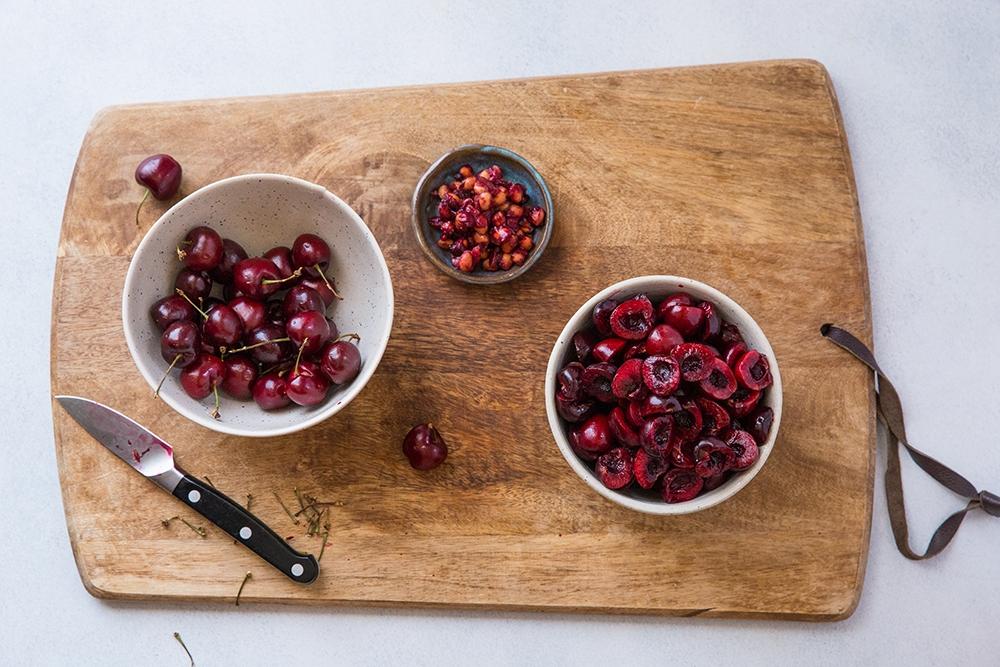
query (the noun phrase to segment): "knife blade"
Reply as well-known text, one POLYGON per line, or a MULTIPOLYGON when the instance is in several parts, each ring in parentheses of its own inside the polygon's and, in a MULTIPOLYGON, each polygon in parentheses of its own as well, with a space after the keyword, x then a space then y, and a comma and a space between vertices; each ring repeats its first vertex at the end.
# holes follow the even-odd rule
POLYGON ((138 472, 189 506, 294 581, 305 584, 315 581, 319 573, 318 561, 311 555, 298 552, 259 519, 213 487, 189 474, 175 464, 172 446, 133 420, 112 408, 86 398, 61 395, 55 397, 66 411, 95 439, 138 472))

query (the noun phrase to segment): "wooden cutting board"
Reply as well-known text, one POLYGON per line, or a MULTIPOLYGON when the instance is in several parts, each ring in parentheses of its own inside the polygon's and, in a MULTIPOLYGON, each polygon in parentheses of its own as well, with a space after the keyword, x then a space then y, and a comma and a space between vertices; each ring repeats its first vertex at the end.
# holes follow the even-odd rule
POLYGON ((175 515, 206 523, 112 457, 54 404, 55 439, 68 529, 83 583, 98 598, 233 601, 245 573, 252 570, 242 601, 442 606, 831 620, 847 617, 857 604, 864 576, 871 514, 875 427, 870 374, 818 335, 821 322, 836 321, 870 342, 871 323, 862 228, 844 128, 828 73, 815 61, 783 61, 509 81, 116 107, 98 113, 83 143, 65 208, 54 289, 51 378, 53 391, 101 400, 135 418, 174 444, 181 464, 237 499, 253 494, 253 510, 300 549, 318 553, 321 542, 289 519, 271 492, 294 506, 294 487, 334 504, 320 580, 309 588, 293 584, 211 526, 204 540, 175 520, 167 529, 159 520, 175 515), (376 376, 346 411, 304 433, 262 441, 222 436, 192 424, 154 398, 127 353, 120 322, 120 297, 130 253, 167 204, 147 202, 139 229, 133 218, 141 193, 131 174, 141 157, 163 150, 184 164, 183 195, 226 176, 266 170, 322 183, 360 213, 383 247, 398 301, 393 335, 376 376), (733 500, 694 516, 657 517, 632 513, 590 492, 562 460, 546 424, 542 378, 553 340, 580 303, 613 281, 649 273, 680 274, 706 281, 728 293, 751 312, 771 338, 785 381, 785 413, 775 452, 759 476, 733 500), (511 147, 536 164, 552 189, 558 218, 552 242, 538 266, 518 281, 494 287, 465 286, 429 266, 409 228, 409 197, 423 169, 448 148, 472 141, 511 147), (431 419, 451 443, 448 463, 430 474, 411 471, 400 451, 401 438, 412 424, 431 419))

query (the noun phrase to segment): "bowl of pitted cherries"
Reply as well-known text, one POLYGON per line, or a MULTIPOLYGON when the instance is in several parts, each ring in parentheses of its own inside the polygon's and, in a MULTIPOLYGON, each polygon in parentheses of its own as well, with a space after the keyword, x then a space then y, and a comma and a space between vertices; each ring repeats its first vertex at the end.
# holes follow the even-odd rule
POLYGON ((760 472, 774 448, 782 413, 782 383, 775 354, 760 326, 736 301, 707 284, 684 277, 658 275, 633 278, 612 285, 590 298, 570 319, 555 343, 547 366, 545 393, 547 417, 558 448, 574 472, 592 489, 617 504, 646 513, 663 515, 684 514, 709 508, 734 496, 760 472))
POLYGON ((392 327, 394 303, 390 276, 378 243, 362 219, 347 204, 321 186, 297 178, 272 174, 255 174, 224 179, 199 189, 168 210, 151 228, 137 248, 128 269, 122 300, 122 320, 129 352, 153 393, 185 417, 214 431, 241 436, 268 437, 294 432, 321 422, 343 409, 365 387, 384 353, 392 327))

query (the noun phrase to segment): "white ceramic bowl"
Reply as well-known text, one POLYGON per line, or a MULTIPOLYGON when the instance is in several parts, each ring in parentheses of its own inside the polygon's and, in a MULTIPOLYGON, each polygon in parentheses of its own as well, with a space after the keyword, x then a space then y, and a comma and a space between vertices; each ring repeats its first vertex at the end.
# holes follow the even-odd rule
POLYGON ((309 408, 292 405, 282 410, 264 411, 252 401, 242 402, 223 396, 220 421, 209 416, 211 398, 203 403, 190 398, 181 387, 175 371, 158 392, 165 403, 192 421, 215 431, 241 436, 266 437, 290 433, 310 427, 341 411, 362 389, 374 373, 387 345, 393 320, 394 299, 390 276, 379 245, 364 222, 347 204, 321 186, 297 178, 272 174, 252 174, 224 179, 193 192, 162 215, 141 241, 128 268, 122 300, 124 334, 134 362, 153 390, 168 367, 159 350, 160 333, 148 314, 151 304, 172 291, 175 275, 180 268, 175 249, 191 227, 206 225, 241 244, 252 257, 277 245, 290 246, 299 233, 316 233, 330 244, 333 254, 329 270, 343 299, 333 304, 327 312, 342 333, 358 332, 362 364, 359 376, 349 384, 331 390, 325 402, 309 408))
POLYGON ((730 498, 747 485, 762 468, 771 454, 780 425, 782 410, 782 381, 776 357, 762 329, 743 308, 725 294, 702 282, 677 276, 654 275, 633 278, 611 285, 591 298, 572 316, 559 336, 550 355, 545 384, 546 410, 551 430, 561 453, 577 475, 596 492, 619 505, 641 512, 660 515, 675 515, 696 512, 716 505, 730 498), (558 371, 574 357, 572 338, 575 333, 590 326, 592 311, 596 304, 609 298, 622 299, 644 291, 654 302, 674 292, 685 292, 699 299, 707 299, 715 303, 722 318, 737 325, 749 347, 757 350, 768 357, 773 382, 761 404, 770 406, 775 413, 768 441, 761 447, 758 460, 747 470, 740 472, 721 486, 683 503, 668 504, 661 500, 657 492, 630 489, 614 490, 605 487, 586 464, 572 450, 567 433, 567 425, 558 415, 555 402, 558 371))

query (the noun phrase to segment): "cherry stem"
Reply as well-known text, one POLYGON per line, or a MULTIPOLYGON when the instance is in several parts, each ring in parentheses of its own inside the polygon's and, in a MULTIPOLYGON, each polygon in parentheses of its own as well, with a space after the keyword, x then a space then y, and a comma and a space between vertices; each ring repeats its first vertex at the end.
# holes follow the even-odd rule
POLYGON ((299 365, 304 348, 308 344, 309 338, 307 336, 299 347, 297 356, 293 371, 293 375, 298 375, 299 365))
POLYGON ((220 398, 217 386, 213 386, 213 391, 215 404, 214 409, 210 412, 210 416, 211 416, 216 420, 220 420, 220 398))
POLYGON ((223 355, 228 354, 233 354, 242 352, 273 343, 290 342, 290 338, 286 337, 268 340, 259 342, 246 346, 232 350, 223 351, 223 355))
POLYGON ((136 215, 135 219, 137 227, 140 226, 140 222, 139 215, 142 207, 145 202, 150 194, 150 190, 147 188, 144 195, 139 204, 136 211, 136 215))
POLYGON ((191 653, 185 644, 179 632, 174 632, 173 635, 175 639, 181 646, 187 655, 190 662, 191 667, 195 667, 195 662, 191 653))
POLYGON ((357 342, 361 342, 361 338, 359 334, 353 332, 349 333, 343 334, 337 337, 336 341, 340 341, 346 339, 350 340, 352 339, 357 342))
POLYGON ((163 376, 154 391, 153 397, 158 399, 158 394, 165 380, 177 362, 182 356, 181 354, 177 354, 171 362, 163 376))
POLYGON ((252 573, 248 571, 245 576, 240 586, 236 597, 235 604, 237 606, 239 606, 241 596, 244 588, 248 580, 252 579, 252 573))
POLYGON ((317 271, 322 279, 326 285, 338 300, 343 300, 343 298, 336 290, 329 280, 328 280, 319 264, 315 264, 313 268, 317 271))
POLYGON ((293 273, 288 276, 284 278, 276 279, 261 279, 261 285, 280 284, 297 278, 301 276, 302 270, 301 268, 297 268, 293 273))
POLYGON ((208 315, 197 305, 192 301, 184 291, 179 288, 175 288, 175 292, 187 301, 203 318, 207 319, 208 315))

